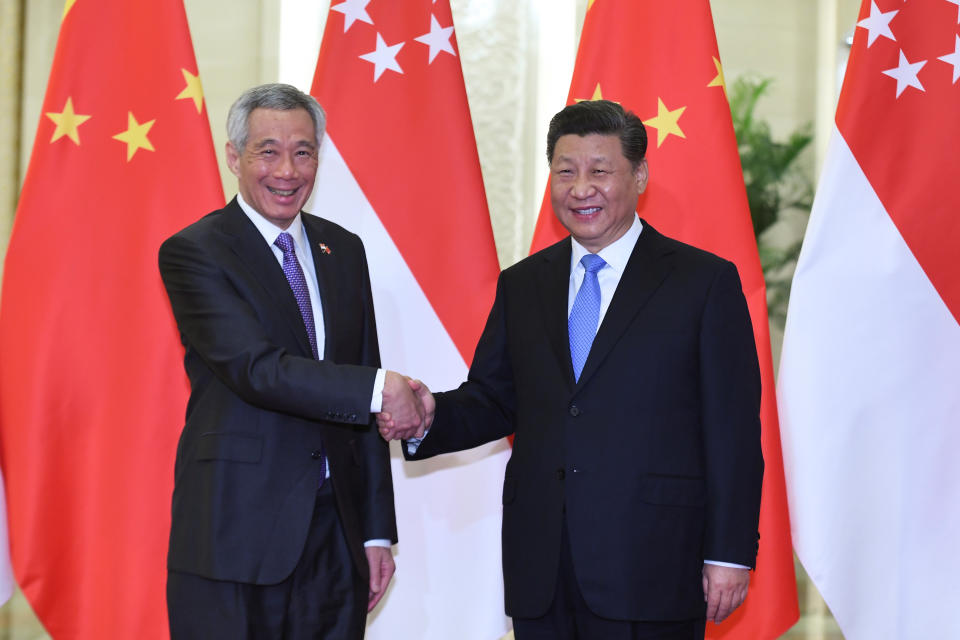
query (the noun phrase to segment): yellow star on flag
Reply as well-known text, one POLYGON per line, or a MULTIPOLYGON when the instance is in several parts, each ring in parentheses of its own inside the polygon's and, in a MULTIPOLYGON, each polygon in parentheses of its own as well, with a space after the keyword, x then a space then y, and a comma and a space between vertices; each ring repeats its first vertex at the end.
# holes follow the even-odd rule
POLYGON ((67 15, 77 0, 66 0, 63 14, 61 20, 65 19, 67 15))
POLYGON ((593 93, 592 97, 583 99, 576 99, 575 102, 590 101, 599 100, 603 99, 600 84, 598 83, 593 93))
POLYGON ((589 11, 592 7, 596 0, 589 0, 587 5, 587 9, 585 10, 589 11))
POLYGON ((722 66, 720 62, 716 57, 712 57, 715 66, 717 71, 717 76, 706 86, 710 87, 721 86, 726 96, 727 92, 723 72, 722 66))
POLYGON ((185 69, 181 69, 186 85, 184 89, 176 96, 177 100, 189 98, 193 100, 198 113, 202 112, 203 98, 203 94, 202 85, 198 75, 194 75, 185 69))
POLYGON ((653 118, 643 121, 644 124, 651 126, 657 129, 658 135, 657 146, 660 147, 668 135, 673 134, 685 139, 685 135, 679 127, 678 122, 686 107, 681 107, 674 110, 668 110, 661 98, 658 97, 658 114, 653 118))
POLYGON ((52 143, 64 136, 69 137, 76 145, 80 146, 80 141, 78 131, 79 126, 92 117, 88 115, 75 114, 72 102, 72 98, 68 97, 62 112, 48 112, 44 114, 56 124, 56 128, 50 141, 52 143))
POLYGON ((127 161, 129 162, 138 149, 142 148, 154 152, 154 148, 147 137, 148 132, 155 122, 155 119, 145 123, 139 124, 131 112, 128 112, 128 126, 127 130, 113 136, 113 138, 127 144, 127 161))

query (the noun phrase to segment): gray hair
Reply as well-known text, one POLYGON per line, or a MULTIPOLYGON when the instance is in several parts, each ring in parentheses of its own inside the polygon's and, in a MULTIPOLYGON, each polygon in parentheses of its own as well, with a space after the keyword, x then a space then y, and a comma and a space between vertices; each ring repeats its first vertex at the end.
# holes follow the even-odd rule
POLYGON ((279 83, 272 83, 258 86, 247 90, 234 102, 229 111, 227 121, 227 132, 229 141, 238 152, 243 152, 249 137, 249 117, 253 110, 260 108, 284 111, 298 109, 305 109, 313 121, 317 147, 319 149, 324 133, 326 121, 325 114, 316 99, 291 85, 279 83))

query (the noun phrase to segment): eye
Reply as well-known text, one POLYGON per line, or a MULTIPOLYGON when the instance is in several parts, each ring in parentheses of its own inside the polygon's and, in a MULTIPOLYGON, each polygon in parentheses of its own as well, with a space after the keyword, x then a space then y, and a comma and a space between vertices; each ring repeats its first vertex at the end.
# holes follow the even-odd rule
POLYGON ((603 175, 608 173, 608 171, 604 169, 594 169, 593 172, 596 175, 603 175))

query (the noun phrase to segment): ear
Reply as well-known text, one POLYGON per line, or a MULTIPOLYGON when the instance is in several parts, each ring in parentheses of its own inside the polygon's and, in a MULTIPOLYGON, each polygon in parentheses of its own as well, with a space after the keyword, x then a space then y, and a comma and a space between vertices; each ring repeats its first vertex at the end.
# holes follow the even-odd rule
POLYGON ((644 158, 639 164, 635 172, 635 176, 637 183, 638 194, 642 194, 646 188, 648 180, 648 169, 647 160, 644 158))
POLYGON ((235 175, 239 177, 239 172, 240 154, 233 145, 232 142, 228 141, 225 146, 226 158, 229 169, 235 175))

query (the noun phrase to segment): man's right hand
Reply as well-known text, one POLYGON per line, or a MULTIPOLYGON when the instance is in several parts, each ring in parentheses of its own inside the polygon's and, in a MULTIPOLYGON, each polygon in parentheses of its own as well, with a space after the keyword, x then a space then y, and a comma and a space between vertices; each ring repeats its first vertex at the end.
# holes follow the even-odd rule
MULTIPOLYGON (((392 371, 387 371, 385 375, 381 409, 381 413, 377 414, 378 427, 380 425, 384 415, 388 416, 390 423, 390 429, 404 433, 423 433, 425 426, 424 416, 425 412, 421 399, 408 382, 408 377, 392 371)), ((380 426, 381 434, 384 428, 380 426)))
MULTIPOLYGON (((383 438, 388 441, 398 439, 422 438, 430 427, 434 417, 436 405, 432 394, 425 384, 420 381, 399 376, 404 380, 405 386, 408 392, 415 395, 422 411, 422 419, 419 424, 405 423, 392 413, 388 408, 386 402, 386 383, 384 390, 384 402, 381 413, 377 414, 378 428, 383 438)), ((388 379, 392 372, 387 372, 388 379)))

